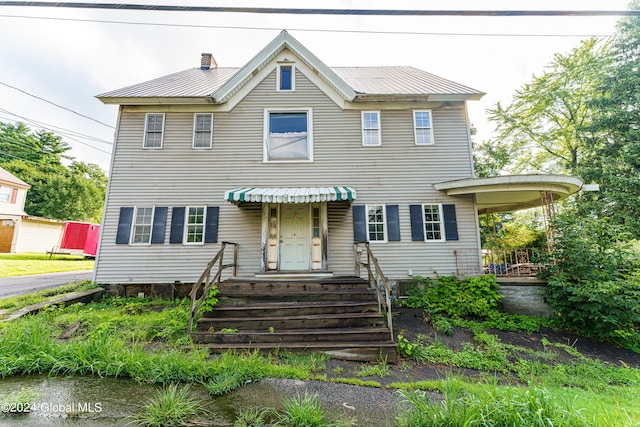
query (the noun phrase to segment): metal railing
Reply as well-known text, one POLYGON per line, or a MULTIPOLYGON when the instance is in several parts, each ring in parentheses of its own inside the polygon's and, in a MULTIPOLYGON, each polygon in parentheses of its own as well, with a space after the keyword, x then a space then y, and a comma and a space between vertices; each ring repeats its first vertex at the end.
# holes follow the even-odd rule
POLYGON ((387 325, 390 331, 391 337, 391 341, 394 341, 394 336, 392 320, 391 301, 391 287, 379 264, 377 259, 371 250, 368 242, 357 242, 355 245, 356 259, 356 274, 360 277, 360 267, 365 267, 367 271, 369 284, 375 289, 377 298, 379 314, 386 314, 387 325), (361 254, 360 245, 364 246, 367 256, 366 262, 361 260, 361 254), (379 284, 382 283, 382 288, 379 284))
POLYGON ((220 249, 213 259, 208 264, 204 271, 199 278, 193 285, 189 295, 191 299, 191 304, 188 328, 188 332, 192 333, 193 322, 199 310, 206 299, 211 289, 219 284, 224 270, 228 268, 233 268, 231 276, 235 277, 237 272, 238 248, 238 244, 230 242, 222 242, 220 249), (233 245, 233 262, 230 264, 224 264, 224 255, 227 245, 233 245), (215 273, 212 278, 212 271, 217 264, 217 268, 215 273), (198 296, 201 287, 203 292, 198 296))
POLYGON ((517 249, 509 248, 493 248, 489 249, 454 249, 455 254, 457 275, 464 276, 487 274, 494 274, 498 277, 534 277, 540 272, 548 267, 548 252, 546 248, 521 248, 517 249))

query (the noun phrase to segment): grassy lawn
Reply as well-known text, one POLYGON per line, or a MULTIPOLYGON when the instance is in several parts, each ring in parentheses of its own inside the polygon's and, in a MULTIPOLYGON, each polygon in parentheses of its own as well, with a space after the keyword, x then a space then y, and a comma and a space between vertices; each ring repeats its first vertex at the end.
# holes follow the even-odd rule
POLYGON ((82 270, 92 270, 94 267, 94 260, 85 260, 83 256, 57 255, 49 261, 49 255, 40 253, 25 253, 23 254, 0 254, 0 277, 8 277, 71 271, 82 270))
MULTIPOLYGON (((330 378, 332 371, 326 367, 327 355, 294 355, 283 351, 272 355, 230 352, 211 358, 207 350, 192 348, 186 330, 189 307, 187 300, 172 301, 109 297, 99 302, 52 308, 7 324, 0 323, 0 377, 36 373, 56 375, 93 375, 131 378, 144 383, 166 383, 179 382, 204 385, 212 396, 226 393, 245 384, 265 377, 309 379, 337 382, 363 382, 357 375, 350 377, 340 368, 340 378, 330 378), (63 342, 57 338, 66 328, 77 323, 81 325, 71 338, 63 342)), ((476 345, 454 352, 435 343, 402 340, 400 346, 405 358, 395 369, 436 363, 445 369, 464 367, 477 369, 482 374, 467 378, 448 375, 445 380, 415 381, 406 374, 402 383, 388 383, 387 388, 403 390, 404 396, 417 410, 411 412, 398 412, 396 420, 399 426, 463 425, 582 426, 632 426, 640 424, 640 369, 608 365, 581 355, 574 361, 553 360, 553 352, 539 352, 528 358, 513 360, 514 347, 502 344, 485 331, 475 330, 476 345), (425 389, 443 393, 449 404, 433 403, 423 398, 425 389), (465 424, 465 420, 484 419, 486 424, 465 424), (540 417, 540 423, 529 422, 540 417), (522 416, 528 421, 516 421, 522 416)), ((388 375, 388 369, 377 369, 375 375, 388 375)))

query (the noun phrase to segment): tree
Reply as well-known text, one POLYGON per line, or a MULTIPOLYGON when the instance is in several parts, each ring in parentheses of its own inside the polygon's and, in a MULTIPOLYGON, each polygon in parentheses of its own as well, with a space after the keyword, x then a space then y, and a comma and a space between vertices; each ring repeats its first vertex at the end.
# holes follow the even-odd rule
POLYGON ((32 133, 28 127, 21 123, 13 125, 0 122, 0 166, 31 185, 25 205, 25 211, 30 215, 56 219, 99 222, 101 218, 107 183, 107 176, 96 164, 73 161, 68 167, 63 164, 63 160, 73 160, 66 153, 72 148, 58 136, 50 132, 42 131, 32 133))
MULTIPOLYGON (((603 96, 593 99, 591 105, 595 112, 591 130, 595 129, 603 136, 600 141, 590 147, 589 155, 578 171, 586 182, 596 182, 600 184, 600 193, 584 194, 575 206, 581 214, 607 218, 613 223, 622 225, 635 239, 640 239, 640 146, 640 75, 640 17, 628 17, 621 20, 612 47, 614 61, 601 86, 603 96)), ((635 2, 631 5, 635 10, 640 9, 640 2, 635 2)))
POLYGON ((50 132, 42 130, 33 134, 29 128, 21 122, 14 125, 0 122, 0 164, 4 163, 17 159, 21 159, 27 162, 32 162, 49 167, 62 167, 62 159, 69 160, 72 158, 64 154, 72 148, 58 136, 50 132))
POLYGON ((517 91, 511 104, 505 107, 498 103, 495 108, 489 111, 491 120, 497 123, 497 141, 486 146, 491 150, 511 154, 510 165, 514 172, 546 172, 575 174, 587 151, 597 144, 601 133, 591 125, 593 120, 593 109, 590 100, 601 96, 602 83, 605 73, 611 62, 610 47, 608 43, 599 42, 595 39, 589 39, 581 42, 579 46, 567 54, 556 54, 547 71, 517 91))

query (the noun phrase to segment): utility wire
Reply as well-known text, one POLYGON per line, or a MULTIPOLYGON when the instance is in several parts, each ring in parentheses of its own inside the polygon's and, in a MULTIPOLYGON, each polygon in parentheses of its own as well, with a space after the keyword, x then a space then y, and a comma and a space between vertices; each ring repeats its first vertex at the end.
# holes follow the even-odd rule
MULTIPOLYGON (((29 123, 33 124, 42 128, 53 132, 58 133, 64 136, 69 136, 71 135, 107 145, 113 145, 113 142, 108 141, 89 135, 88 135, 75 131, 50 124, 26 117, 12 112, 6 109, 0 107, 0 112, 3 112, 15 117, 22 119, 29 123)), ((4 119, 8 120, 15 121, 14 119, 6 118, 4 119)))
POLYGON ((122 10, 176 12, 205 12, 228 13, 279 14, 308 15, 336 15, 359 16, 486 16, 492 17, 499 16, 509 17, 521 16, 640 16, 640 11, 634 10, 617 11, 609 10, 484 10, 409 10, 387 9, 343 9, 269 8, 247 7, 209 6, 184 6, 162 5, 105 3, 12 1, 0 1, 0 6, 41 7, 122 10))
POLYGON ((19 160, 38 165, 39 167, 43 167, 48 168, 51 170, 59 171, 61 170, 57 167, 39 162, 38 162, 20 157, 12 154, 1 151, 0 150, 0 155, 3 155, 11 157, 19 160))
MULTIPOLYGON (((407 35, 453 36, 496 37, 569 37, 586 38, 590 37, 605 38, 613 37, 610 35, 582 34, 546 34, 490 33, 432 32, 408 31, 360 30, 313 29, 303 28, 287 28, 291 31, 304 32, 331 33, 374 34, 407 35)), ((259 30, 266 31, 279 31, 283 28, 270 27, 231 26, 215 25, 181 24, 126 21, 71 18, 50 17, 18 15, 10 15, 0 14, 0 18, 8 18, 31 19, 62 21, 115 24, 169 27, 200 28, 211 29, 259 30)))
POLYGON ((78 112, 69 108, 60 105, 39 96, 35 95, 16 87, 0 81, 0 85, 5 86, 20 92, 32 97, 48 103, 57 107, 65 110, 82 117, 93 121, 110 128, 115 130, 115 127, 100 121, 96 119, 78 112))

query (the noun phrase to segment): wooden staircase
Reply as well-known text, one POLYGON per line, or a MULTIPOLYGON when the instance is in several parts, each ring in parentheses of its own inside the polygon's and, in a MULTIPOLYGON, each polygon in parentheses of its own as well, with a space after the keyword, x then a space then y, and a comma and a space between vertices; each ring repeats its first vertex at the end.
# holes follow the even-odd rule
POLYGON ((195 324, 191 335, 195 343, 206 346, 215 352, 231 349, 256 349, 267 350, 284 349, 297 352, 319 352, 328 354, 336 358, 351 360, 374 360, 385 359, 389 362, 395 362, 398 357, 395 344, 384 317, 379 313, 375 293, 371 290, 367 281, 357 277, 336 277, 338 278, 287 280, 265 280, 232 278, 219 282, 219 302, 211 312, 202 313, 195 324))

